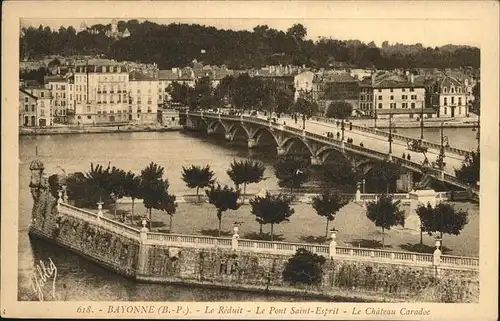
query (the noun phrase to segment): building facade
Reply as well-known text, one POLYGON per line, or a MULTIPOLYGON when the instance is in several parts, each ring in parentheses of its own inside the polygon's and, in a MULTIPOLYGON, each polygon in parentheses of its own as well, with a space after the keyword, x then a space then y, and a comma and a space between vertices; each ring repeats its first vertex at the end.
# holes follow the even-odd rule
POLYGON ((425 103, 425 86, 421 84, 415 83, 413 74, 405 76, 389 73, 372 74, 371 80, 373 91, 372 116, 379 118, 387 118, 391 116, 399 118, 414 118, 422 116, 426 118, 433 117, 435 111, 431 108, 426 108, 425 103))
POLYGON ((436 86, 437 100, 439 103, 439 107, 438 114, 440 118, 457 118, 468 117, 468 98, 469 96, 465 84, 450 76, 445 75, 441 80, 437 81, 436 86))
POLYGON ((157 122, 158 112, 158 78, 154 77, 154 75, 146 75, 139 72, 134 72, 129 75, 129 87, 128 104, 129 102, 128 111, 128 118, 127 120, 135 123, 150 124, 157 122))
POLYGON ((41 127, 52 126, 53 122, 52 118, 51 97, 51 92, 44 88, 28 88, 19 88, 19 125, 25 127, 41 127))
POLYGON ((75 67, 74 94, 74 117, 71 122, 78 124, 93 124, 104 123, 125 122, 128 118, 128 87, 129 75, 125 67, 118 63, 108 62, 97 62, 75 67))
POLYGON ((338 73, 320 74, 315 76, 313 82, 313 97, 323 111, 326 113, 328 108, 333 102, 340 101, 344 101, 352 105, 354 111, 359 109, 360 89, 358 80, 346 72, 340 72, 338 73))

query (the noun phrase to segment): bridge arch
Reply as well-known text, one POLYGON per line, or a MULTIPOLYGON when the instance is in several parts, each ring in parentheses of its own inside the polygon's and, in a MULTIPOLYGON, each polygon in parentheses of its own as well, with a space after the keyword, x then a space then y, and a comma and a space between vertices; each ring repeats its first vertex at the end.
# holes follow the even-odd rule
POLYGON ((300 146, 304 147, 301 149, 304 150, 308 151, 310 155, 308 156, 314 156, 315 154, 314 150, 312 149, 310 145, 298 136, 293 136, 286 138, 281 144, 281 148, 285 149, 284 150, 285 155, 289 154, 290 152, 294 150, 294 147, 300 146))
POLYGON ((243 125, 241 123, 237 123, 229 126, 230 127, 226 130, 233 136, 234 136, 238 133, 241 132, 243 132, 247 139, 250 138, 251 138, 251 134, 247 128, 243 125))
POLYGON ((268 144, 271 140, 273 145, 279 146, 280 144, 279 138, 272 131, 265 127, 261 127, 254 132, 252 136, 248 137, 251 138, 255 139, 256 146, 257 145, 267 145, 265 144, 264 144, 267 140, 268 144))

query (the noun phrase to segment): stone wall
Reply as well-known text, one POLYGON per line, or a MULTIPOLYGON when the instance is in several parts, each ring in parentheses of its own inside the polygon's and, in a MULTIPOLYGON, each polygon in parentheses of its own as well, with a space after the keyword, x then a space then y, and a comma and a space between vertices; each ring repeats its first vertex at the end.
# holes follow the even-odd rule
MULTIPOLYGON (((283 281, 282 273, 290 255, 215 248, 192 248, 173 246, 148 240, 146 231, 135 234, 126 234, 110 222, 98 219, 94 214, 75 209, 79 214, 61 211, 56 200, 50 193, 46 179, 35 172, 32 176, 31 190, 34 201, 30 234, 53 242, 69 249, 119 274, 145 281, 160 282, 200 283, 231 288, 253 287, 254 289, 279 288, 290 287, 283 281)), ((322 283, 315 290, 332 297, 341 292, 354 295, 365 294, 377 300, 393 299, 424 302, 478 302, 479 292, 479 271, 431 266, 417 266, 336 257, 327 260, 323 268, 324 273, 322 283)))
MULTIPOLYGON (((478 275, 477 271, 470 271, 423 267, 373 262, 363 262, 338 258, 334 258, 326 261, 323 269, 324 273, 321 286, 315 289, 325 294, 334 295, 340 291, 345 290, 353 294, 362 293, 375 298, 397 298, 412 301, 441 302, 478 302, 479 290, 478 275)), ((261 287, 263 291, 268 286, 274 287, 286 285, 282 277, 282 272, 290 256, 272 254, 254 253, 217 249, 192 249, 162 246, 148 246, 148 262, 144 271, 139 274, 139 278, 147 279, 152 278, 157 281, 177 279, 188 282, 192 281, 234 286, 243 285, 251 285, 261 287)))

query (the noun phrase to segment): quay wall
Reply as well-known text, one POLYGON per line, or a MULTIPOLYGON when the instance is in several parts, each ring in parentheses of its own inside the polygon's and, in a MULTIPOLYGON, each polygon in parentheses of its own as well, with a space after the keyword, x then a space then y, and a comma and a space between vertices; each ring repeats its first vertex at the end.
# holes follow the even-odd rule
POLYGON ((145 229, 138 230, 94 213, 68 205, 60 197, 58 201, 51 193, 45 178, 34 173, 32 177, 31 190, 34 201, 30 231, 31 237, 44 239, 73 251, 116 273, 142 282, 171 283, 208 286, 238 290, 244 289, 295 294, 304 292, 305 288, 288 284, 283 280, 282 273, 286 264, 297 248, 303 247, 326 257, 321 285, 307 289, 311 293, 316 293, 332 299, 346 293, 354 300, 361 298, 368 301, 443 302, 478 302, 479 292, 479 269, 455 265, 437 266, 432 263, 432 255, 419 254, 418 258, 414 253, 376 252, 382 259, 374 258, 375 252, 368 249, 358 249, 334 248, 334 255, 329 255, 330 248, 324 245, 296 244, 198 236, 177 235, 149 232, 145 229), (407 262, 396 260, 403 255, 414 257, 407 262), (363 253, 373 253, 366 258, 363 253))

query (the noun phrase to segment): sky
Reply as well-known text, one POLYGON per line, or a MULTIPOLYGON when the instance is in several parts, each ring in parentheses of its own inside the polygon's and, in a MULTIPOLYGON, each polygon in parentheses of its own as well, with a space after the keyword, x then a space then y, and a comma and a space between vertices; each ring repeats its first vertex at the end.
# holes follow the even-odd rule
POLYGON ((406 1, 371 1, 367 2, 359 1, 344 2, 336 1, 303 2, 299 1, 245 2, 216 2, 212 1, 184 2, 175 1, 159 3, 148 2, 141 4, 128 2, 122 5, 109 8, 94 2, 71 14, 60 14, 63 18, 41 18, 39 9, 34 17, 20 19, 22 26, 33 26, 37 27, 41 24, 56 29, 62 25, 66 27, 71 25, 78 30, 82 21, 89 25, 98 23, 107 24, 114 18, 121 20, 137 19, 141 21, 146 19, 154 22, 167 24, 175 22, 194 23, 215 27, 221 29, 252 30, 254 26, 266 24, 273 29, 285 30, 295 23, 302 23, 307 29, 309 39, 316 40, 320 37, 324 37, 342 40, 356 39, 365 42, 374 41, 379 47, 385 39, 391 44, 397 42, 407 44, 421 43, 425 46, 439 46, 447 44, 465 44, 478 46, 480 36, 473 10, 465 5, 466 1, 453 2, 444 8, 442 2, 406 1), (131 16, 131 12, 138 12, 138 17, 131 16), (97 15, 101 18, 91 19, 97 15))

